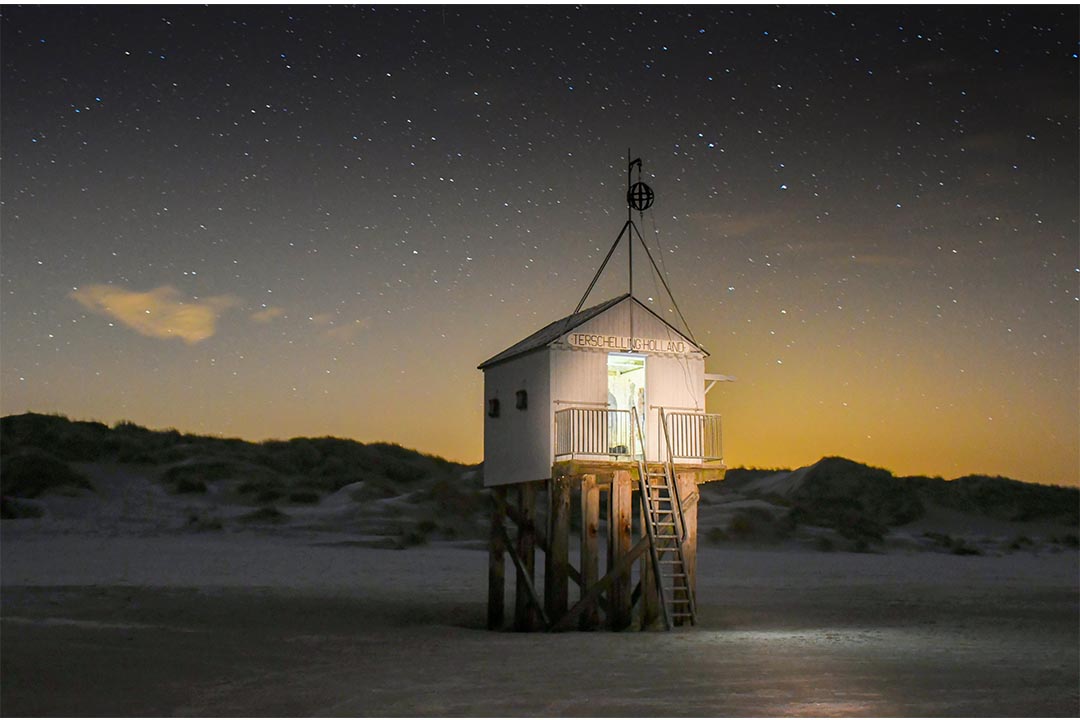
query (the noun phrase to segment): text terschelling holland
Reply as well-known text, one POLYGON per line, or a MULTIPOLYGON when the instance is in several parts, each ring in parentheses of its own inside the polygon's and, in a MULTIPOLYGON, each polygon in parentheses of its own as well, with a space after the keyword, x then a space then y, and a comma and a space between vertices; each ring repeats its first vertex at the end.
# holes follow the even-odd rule
POLYGON ((572 333, 567 336, 568 343, 574 347, 620 351, 650 352, 680 354, 688 352, 694 349, 690 344, 682 340, 669 340, 650 338, 644 338, 582 333, 572 333))

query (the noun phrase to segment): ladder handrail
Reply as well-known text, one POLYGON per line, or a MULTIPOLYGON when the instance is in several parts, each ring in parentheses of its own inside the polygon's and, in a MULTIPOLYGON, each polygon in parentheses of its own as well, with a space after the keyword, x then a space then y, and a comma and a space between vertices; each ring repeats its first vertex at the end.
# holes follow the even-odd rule
POLYGON ((634 407, 631 414, 633 436, 641 440, 642 452, 634 455, 637 463, 642 506, 642 516, 648 536, 657 590, 666 628, 671 630, 674 617, 688 617, 692 625, 696 623, 696 602, 686 562, 685 544, 688 536, 671 453, 667 418, 662 408, 659 417, 663 430, 664 440, 658 442, 658 450, 662 449, 662 442, 667 442, 668 455, 665 461, 655 462, 650 473, 645 433, 640 412, 634 407), (674 557, 664 561, 659 560, 661 553, 671 553, 674 557), (672 572, 665 576, 663 563, 667 563, 672 572), (665 510, 660 503, 670 503, 671 507, 665 510), (665 578, 670 581, 670 591, 664 584, 665 578), (687 612, 681 612, 677 609, 684 604, 687 612), (663 484, 655 484, 655 479, 663 478, 663 484), (660 540, 664 541, 663 548, 658 544, 660 540), (659 520, 666 515, 668 520, 659 520), (662 467, 661 473, 656 466, 662 467))
POLYGON ((671 453, 672 448, 665 410, 662 406, 659 410, 659 417, 664 442, 665 468, 671 488, 674 504, 677 509, 677 515, 678 525, 677 532, 679 536, 678 541, 681 546, 686 539, 685 523, 681 498, 675 473, 673 459, 671 453))
POLYGON ((644 511, 642 515, 650 543, 650 552, 653 565, 653 573, 666 630, 672 630, 672 624, 664 594, 663 580, 652 519, 648 483, 648 472, 645 451, 646 446, 643 427, 635 406, 631 408, 633 423, 634 435, 641 437, 642 451, 640 455, 636 455, 638 466, 640 499, 644 511))
POLYGON ((665 472, 673 500, 673 504, 677 509, 678 527, 676 531, 680 557, 683 563, 684 570, 687 574, 687 592, 692 625, 696 623, 696 606, 695 589, 690 582, 688 570, 685 563, 685 555, 683 548, 687 538, 683 508, 674 466, 672 454, 672 447, 665 409, 662 406, 659 410, 659 418, 665 445, 665 472))

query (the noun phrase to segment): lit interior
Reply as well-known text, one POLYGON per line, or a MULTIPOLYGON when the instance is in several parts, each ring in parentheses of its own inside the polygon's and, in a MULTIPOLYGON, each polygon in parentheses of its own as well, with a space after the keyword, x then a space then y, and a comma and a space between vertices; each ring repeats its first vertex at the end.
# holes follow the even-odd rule
POLYGON ((646 403, 645 357, 614 353, 608 355, 607 373, 608 377, 608 406, 613 409, 626 410, 636 407, 643 420, 646 403))

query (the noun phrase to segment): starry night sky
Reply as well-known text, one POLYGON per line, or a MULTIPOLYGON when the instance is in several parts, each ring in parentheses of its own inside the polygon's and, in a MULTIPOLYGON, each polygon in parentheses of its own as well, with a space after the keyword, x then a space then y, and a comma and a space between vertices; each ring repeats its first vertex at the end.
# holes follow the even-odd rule
MULTIPOLYGON (((574 308, 625 219, 626 149, 641 159, 657 203, 638 222, 698 340, 711 352, 705 369, 739 378, 710 392, 708 410, 723 414, 728 465, 799 466, 833 453, 902 472, 954 476, 977 471, 1057 484, 1079 482, 1077 7, 953 7, 401 7, 4 7, 2 13, 2 202, 0 368, 3 414, 33 411, 249 438, 329 435, 396 442, 468 462, 482 459, 482 376, 475 365, 574 308)), ((620 250, 588 304, 625 291, 626 273, 620 250)), ((638 296, 670 316, 671 306, 639 263, 638 296)))

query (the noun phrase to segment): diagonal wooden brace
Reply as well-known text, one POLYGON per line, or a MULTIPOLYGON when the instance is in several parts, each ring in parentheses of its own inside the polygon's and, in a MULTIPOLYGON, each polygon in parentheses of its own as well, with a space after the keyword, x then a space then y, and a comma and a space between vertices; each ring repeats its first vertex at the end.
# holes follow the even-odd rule
POLYGON ((572 626, 584 610, 598 601, 602 593, 608 589, 616 578, 631 572, 634 562, 649 548, 649 537, 643 537, 634 545, 628 553, 622 556, 613 568, 609 572, 587 591, 586 595, 553 625, 549 629, 553 631, 566 629, 572 626))
POLYGON ((551 623, 545 612, 534 586, 526 571, 523 563, 516 551, 515 545, 507 532, 505 526, 500 528, 503 535, 503 539, 506 545, 506 549, 517 570, 518 576, 523 582, 528 592, 530 602, 537 609, 545 629, 550 628, 551 623))
MULTIPOLYGON (((527 526, 532 528, 534 534, 536 546, 546 554, 549 550, 545 529, 533 523, 527 521, 523 522, 518 509, 508 504, 503 505, 507 517, 511 520, 520 528, 527 526)), ((580 572, 570 564, 567 568, 569 578, 580 587, 582 586, 582 580, 580 572)))

